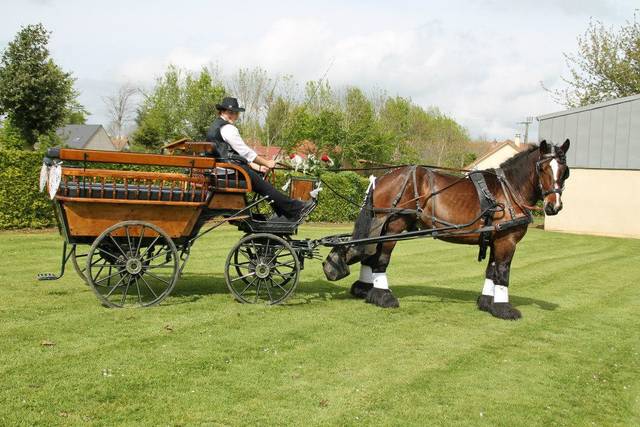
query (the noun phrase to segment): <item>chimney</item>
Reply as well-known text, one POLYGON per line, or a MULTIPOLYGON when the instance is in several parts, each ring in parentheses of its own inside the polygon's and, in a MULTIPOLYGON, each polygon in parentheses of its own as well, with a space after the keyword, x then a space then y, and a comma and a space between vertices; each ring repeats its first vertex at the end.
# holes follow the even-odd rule
POLYGON ((521 136, 518 132, 518 134, 515 134, 515 140, 514 140, 516 147, 519 147, 521 143, 521 136))

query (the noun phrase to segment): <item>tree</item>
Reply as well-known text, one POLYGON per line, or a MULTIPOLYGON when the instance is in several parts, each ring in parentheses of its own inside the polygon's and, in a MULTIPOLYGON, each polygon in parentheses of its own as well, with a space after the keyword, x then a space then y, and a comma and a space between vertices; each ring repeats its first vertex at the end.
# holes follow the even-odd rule
POLYGON ((110 117, 109 131, 112 137, 121 138, 125 135, 125 131, 127 124, 133 120, 134 108, 133 102, 135 96, 139 91, 129 83, 125 83, 119 87, 116 93, 110 96, 103 97, 103 101, 107 108, 108 113, 110 117))
POLYGON ((74 111, 78 112, 77 92, 73 90, 74 79, 70 73, 66 73, 50 58, 47 46, 50 34, 42 24, 23 26, 3 53, 0 62, 0 114, 6 114, 12 125, 18 129, 27 146, 31 148, 37 143, 39 135, 49 134, 62 124, 74 111))
POLYGON ((363 159, 382 163, 386 163, 390 158, 392 150, 392 146, 385 140, 384 136, 380 131, 380 127, 375 116, 372 102, 368 99, 360 89, 355 87, 349 87, 347 91, 345 99, 344 116, 344 128, 345 136, 343 146, 344 159, 353 164, 358 160, 363 159))
POLYGON ((155 87, 149 92, 144 94, 144 99, 138 110, 136 121, 138 126, 132 137, 134 144, 140 145, 148 149, 156 149, 168 142, 184 137, 188 137, 195 140, 204 140, 208 128, 217 115, 215 105, 219 103, 225 94, 225 90, 221 83, 215 80, 207 69, 202 69, 199 74, 186 73, 174 66, 169 66, 164 75, 157 79, 155 87))
POLYGON ((640 93, 640 25, 635 15, 633 22, 628 22, 617 31, 613 29, 608 29, 599 21, 591 21, 585 33, 578 37, 578 54, 564 54, 569 69, 570 77, 561 79, 569 86, 563 89, 550 91, 556 101, 569 107, 575 107, 640 93))

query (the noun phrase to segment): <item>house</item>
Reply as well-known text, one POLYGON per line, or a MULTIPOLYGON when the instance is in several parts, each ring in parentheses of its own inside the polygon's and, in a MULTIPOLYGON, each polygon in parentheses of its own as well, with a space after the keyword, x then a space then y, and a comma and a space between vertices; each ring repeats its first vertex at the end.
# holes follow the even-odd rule
POLYGON ((56 134, 60 137, 64 145, 70 148, 114 151, 119 151, 113 143, 111 139, 102 125, 66 125, 56 130, 56 134))
POLYGON ((545 230, 602 235, 640 238, 640 221, 636 218, 640 208, 640 94, 609 101, 539 116, 539 138, 560 145, 567 137, 570 141, 570 148, 567 154, 567 163, 570 168, 570 177, 567 181, 565 190, 562 196, 563 209, 558 215, 545 218, 545 230))
POLYGON ((267 159, 273 160, 277 162, 282 161, 284 157, 284 153, 281 147, 277 146, 265 146, 258 140, 247 141, 247 143, 258 155, 267 159))
POLYGON ((515 141, 510 140, 506 140, 502 142, 498 142, 490 143, 490 149, 480 156, 474 161, 465 167, 465 169, 472 170, 479 170, 499 167, 501 163, 512 157, 519 152, 526 150, 529 146, 529 144, 523 144, 520 141, 518 136, 515 141))

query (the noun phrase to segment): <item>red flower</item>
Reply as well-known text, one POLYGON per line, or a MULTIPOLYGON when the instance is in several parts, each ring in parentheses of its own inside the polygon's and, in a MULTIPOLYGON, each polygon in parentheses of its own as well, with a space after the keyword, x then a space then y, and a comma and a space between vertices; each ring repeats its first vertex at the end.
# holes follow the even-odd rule
POLYGON ((325 162, 330 162, 331 159, 329 157, 326 153, 321 155, 321 160, 325 162))
POLYGON ((293 154, 293 153, 289 155, 290 160, 291 159, 294 159, 296 156, 296 154, 293 154))

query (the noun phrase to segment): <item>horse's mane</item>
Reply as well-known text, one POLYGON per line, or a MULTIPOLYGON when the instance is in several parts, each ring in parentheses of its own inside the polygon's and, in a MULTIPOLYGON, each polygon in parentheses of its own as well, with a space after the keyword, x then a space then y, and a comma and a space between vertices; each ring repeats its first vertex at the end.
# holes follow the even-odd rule
POLYGON ((532 144, 527 149, 516 154, 512 157, 501 163, 500 166, 505 172, 509 172, 511 178, 514 182, 514 184, 524 182, 528 179, 531 172, 530 168, 522 167, 523 161, 526 162, 526 158, 533 152, 539 149, 539 144, 532 144))
POLYGON ((538 149, 540 147, 536 144, 530 144, 532 145, 526 149, 528 150, 521 151, 510 158, 501 163, 500 166, 503 169, 512 167, 515 165, 519 164, 521 159, 528 156, 532 152, 538 149))

